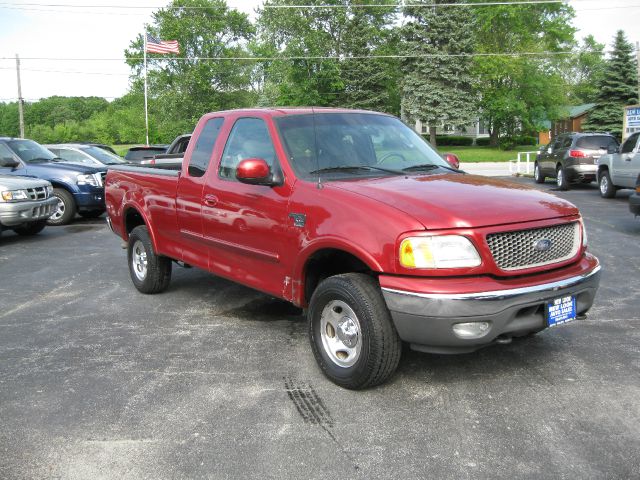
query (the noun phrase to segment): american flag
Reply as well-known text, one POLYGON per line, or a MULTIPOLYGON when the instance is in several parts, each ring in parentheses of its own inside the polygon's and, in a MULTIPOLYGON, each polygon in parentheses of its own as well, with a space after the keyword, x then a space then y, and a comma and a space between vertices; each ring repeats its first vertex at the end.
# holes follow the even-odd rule
POLYGON ((148 34, 146 34, 146 52, 151 53, 179 53, 179 45, 177 40, 165 41, 159 40, 148 34))

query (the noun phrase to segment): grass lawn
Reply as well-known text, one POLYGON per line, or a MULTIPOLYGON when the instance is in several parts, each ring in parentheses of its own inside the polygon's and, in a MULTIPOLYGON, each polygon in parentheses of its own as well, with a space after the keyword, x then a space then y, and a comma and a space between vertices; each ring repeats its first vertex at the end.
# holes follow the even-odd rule
POLYGON ((492 147, 457 147, 439 146, 438 150, 443 153, 452 153, 458 156, 461 162, 470 162, 474 163, 481 162, 505 162, 511 160, 517 160, 517 152, 536 151, 536 146, 518 146, 515 150, 505 151, 492 147))
POLYGON ((111 145, 117 153, 119 155, 123 157, 127 152, 129 148, 133 146, 139 144, 127 144, 125 145, 111 145))

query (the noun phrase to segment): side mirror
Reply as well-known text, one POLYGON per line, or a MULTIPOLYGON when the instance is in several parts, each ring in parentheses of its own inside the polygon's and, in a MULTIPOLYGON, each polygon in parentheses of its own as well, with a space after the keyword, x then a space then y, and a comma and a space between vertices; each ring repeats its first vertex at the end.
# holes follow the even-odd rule
POLYGON ((243 183, 255 185, 273 186, 278 184, 274 177, 268 164, 264 159, 256 158, 251 158, 240 161, 236 169, 236 176, 237 180, 243 183))
POLYGON ((609 144, 607 148, 607 153, 610 154, 614 154, 618 152, 618 146, 614 144, 609 144))
POLYGON ((456 169, 459 169, 460 163, 459 159, 455 154, 449 153, 444 153, 443 156, 446 161, 450 164, 450 166, 456 169))
POLYGON ((0 167, 17 168, 20 164, 18 161, 11 157, 3 157, 1 158, 0 159, 0 167))

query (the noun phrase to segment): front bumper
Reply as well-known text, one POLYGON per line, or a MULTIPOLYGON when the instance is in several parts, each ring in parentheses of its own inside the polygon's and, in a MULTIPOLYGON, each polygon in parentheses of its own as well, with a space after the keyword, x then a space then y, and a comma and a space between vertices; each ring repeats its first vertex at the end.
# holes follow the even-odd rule
POLYGON ((596 180, 598 165, 594 164, 577 164, 573 165, 570 165, 565 168, 567 178, 570 182, 587 181, 592 181, 596 180))
POLYGON ((412 349, 435 353, 466 353, 500 341, 542 330, 547 327, 546 316, 546 306, 551 300, 570 295, 576 296, 576 314, 582 315, 592 306, 600 279, 600 266, 594 258, 589 268, 569 277, 543 283, 499 290, 477 291, 457 294, 404 291, 382 286, 382 291, 396 328, 402 340, 411 344, 412 349), (453 331, 454 324, 475 321, 489 322, 489 328, 481 338, 467 339, 459 338, 453 331))
POLYGON ((16 227, 26 223, 48 219, 56 210, 58 201, 56 197, 50 197, 49 199, 43 200, 0 203, 0 225, 7 227, 16 227))
POLYGON ((635 215, 640 215, 640 194, 638 193, 633 193, 629 198, 629 208, 631 212, 635 215))
POLYGON ((87 191, 81 191, 74 194, 74 199, 79 210, 94 210, 105 209, 105 197, 103 188, 99 188, 91 187, 91 189, 87 191))

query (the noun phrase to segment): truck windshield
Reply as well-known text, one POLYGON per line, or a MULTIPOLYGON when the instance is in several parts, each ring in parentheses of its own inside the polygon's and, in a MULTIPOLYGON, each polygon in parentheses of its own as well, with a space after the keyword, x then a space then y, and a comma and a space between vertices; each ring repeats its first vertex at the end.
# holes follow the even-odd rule
POLYGON ((53 153, 39 144, 31 140, 11 140, 6 142, 10 149, 22 160, 28 163, 33 163, 50 161, 58 158, 53 153))
POLYGON ((343 177, 391 175, 406 172, 436 172, 450 170, 449 165, 433 148, 416 133, 397 119, 391 116, 362 113, 317 113, 283 116, 275 119, 292 166, 298 176, 308 179, 314 179, 317 175, 343 177))

